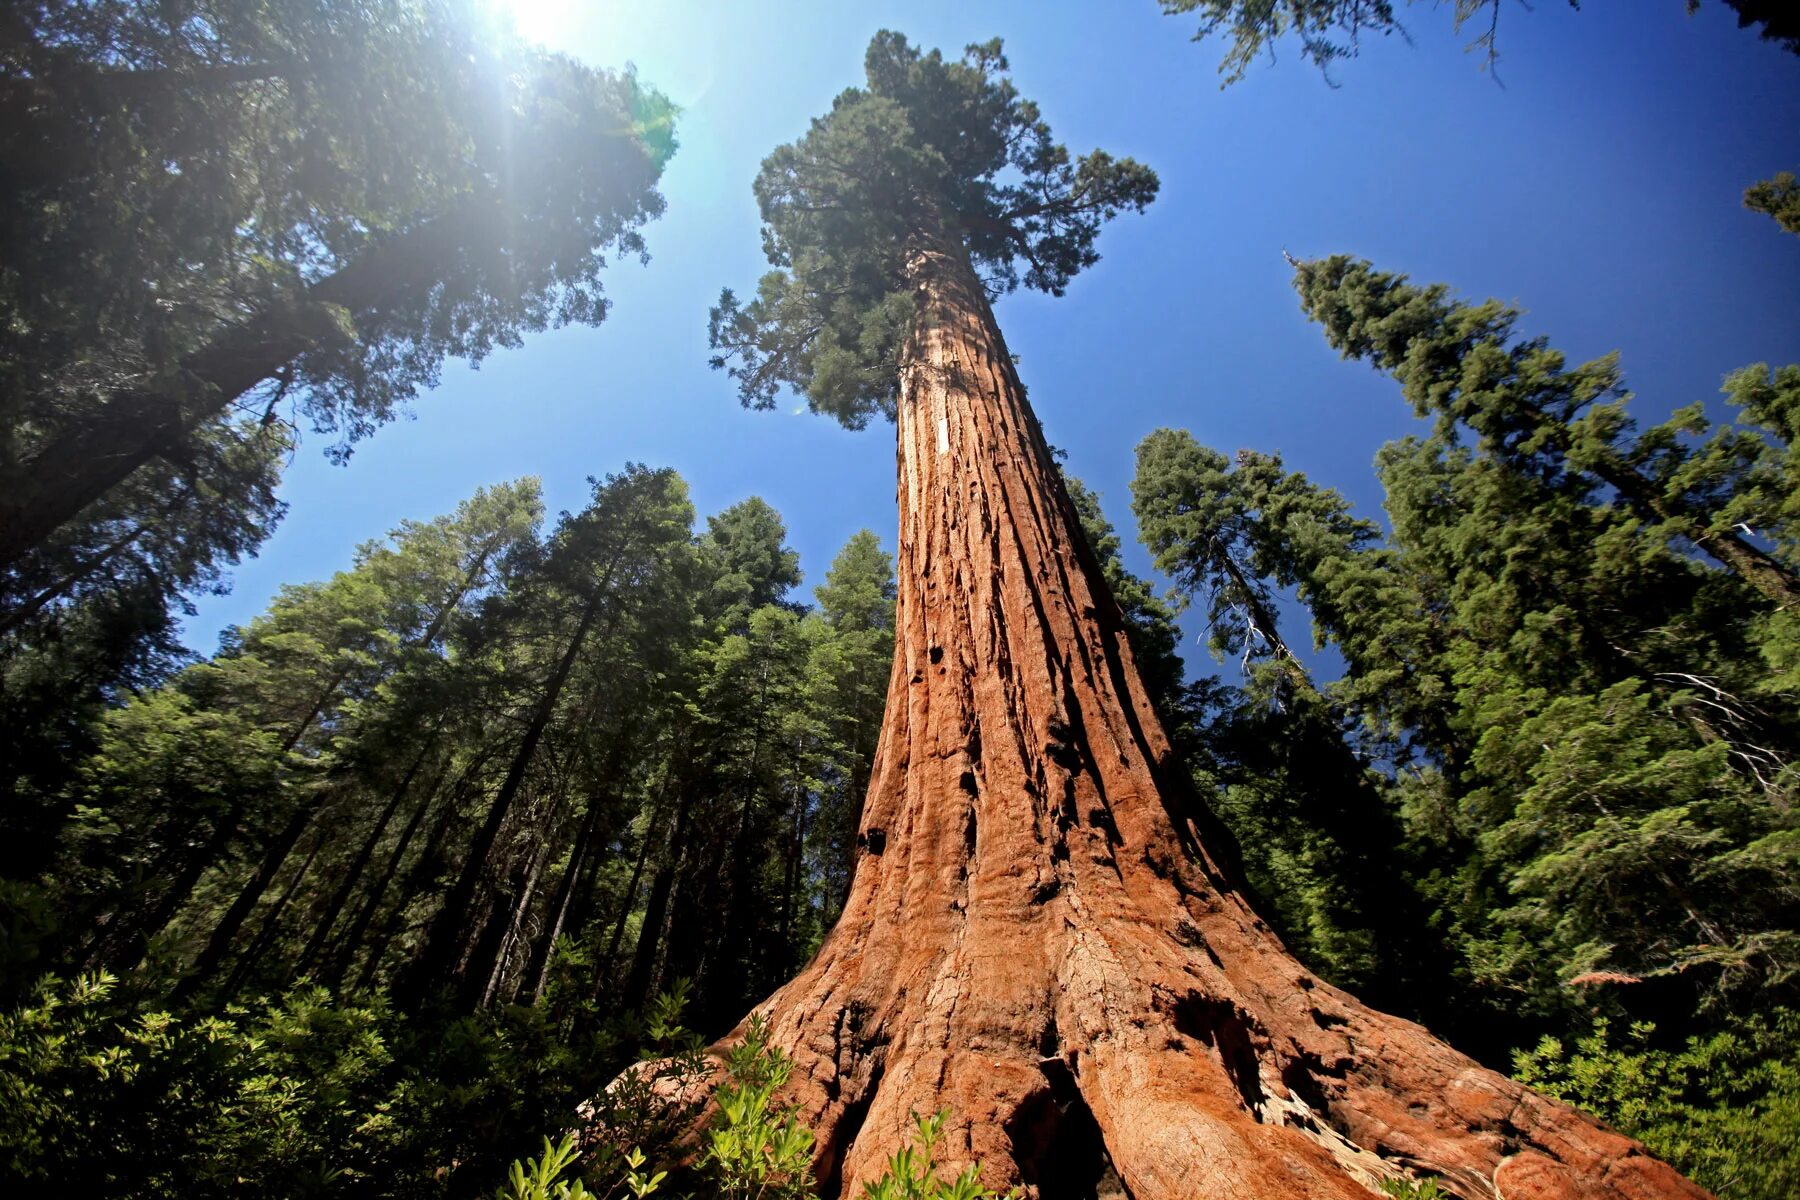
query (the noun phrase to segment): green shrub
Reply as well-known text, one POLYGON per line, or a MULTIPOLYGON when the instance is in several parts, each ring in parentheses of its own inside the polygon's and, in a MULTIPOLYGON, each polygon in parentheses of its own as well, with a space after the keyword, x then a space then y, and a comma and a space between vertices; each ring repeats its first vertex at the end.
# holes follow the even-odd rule
POLYGON ((1522 1082, 1599 1116, 1726 1200, 1787 1200, 1800 1194, 1800 1013, 1778 1008, 1769 1014, 1737 1019, 1723 1032, 1688 1039, 1682 1048, 1658 1048, 1650 1024, 1636 1023, 1621 1037, 1603 1022, 1571 1047, 1548 1036, 1532 1051, 1516 1054, 1514 1075, 1522 1082))
MULTIPOLYGON (((864 1185, 862 1200, 1002 1200, 1002 1195, 982 1186, 979 1181, 980 1164, 971 1165, 952 1180, 939 1179, 934 1149, 950 1111, 946 1109, 930 1117, 915 1117, 916 1131, 914 1142, 890 1156, 885 1174, 875 1182, 864 1185)), ((1005 1195, 1007 1200, 1023 1195, 1017 1188, 1005 1195)))
POLYGON ((666 1176, 666 1172, 658 1171, 647 1175, 640 1170, 647 1162, 641 1151, 634 1149, 624 1156, 625 1173, 613 1188, 598 1194, 588 1191, 581 1178, 565 1179, 564 1174, 580 1156, 578 1137, 567 1133, 558 1144, 544 1138, 542 1155, 523 1162, 515 1161, 510 1169, 507 1186, 496 1193, 496 1200, 608 1200, 615 1195, 628 1195, 637 1200, 654 1193, 666 1176))
POLYGON ((0 1163, 14 1180, 55 1183, 60 1190, 93 1190, 113 1195, 202 1197, 247 1194, 261 1182, 278 1183, 290 1195, 321 1195, 369 1174, 389 1133, 386 1110, 395 1095, 385 1082, 393 1063, 388 1032, 393 1017, 382 1002, 336 1006, 322 989, 304 988, 257 1007, 234 1006, 217 1015, 183 1019, 161 1011, 120 1012, 110 1003, 117 981, 102 972, 61 985, 47 979, 27 1004, 0 1017, 0 1163))
POLYGON ((1436 1178, 1421 1180, 1399 1179, 1382 1180, 1381 1187, 1383 1192, 1396 1200, 1453 1200, 1451 1194, 1445 1191, 1436 1178))
POLYGON ((751 1018, 745 1038, 727 1051, 724 1080, 713 1094, 718 1110, 707 1128, 705 1147, 700 1160, 701 1171, 722 1200, 807 1200, 814 1194, 811 1170, 813 1133, 798 1123, 796 1106, 777 1104, 772 1097, 791 1077, 792 1062, 784 1053, 768 1045, 767 1027, 760 1013, 751 1018))
MULTIPOLYGON (((424 1024, 405 1021, 380 996, 353 1003, 334 999, 321 987, 298 987, 277 998, 188 1015, 145 1009, 122 997, 112 976, 101 974, 63 982, 45 979, 27 1003, 0 1016, 0 1180, 129 1198, 194 1200, 275 1194, 303 1197, 367 1196, 414 1200, 488 1194, 506 1179, 506 1165, 549 1130, 571 1126, 578 1104, 598 1094, 625 1063, 639 1031, 620 1025, 581 1032, 541 1005, 424 1024)), ((640 1088, 615 1089, 601 1105, 632 1146, 655 1156, 688 1135, 698 1109, 662 1101, 652 1084, 670 1072, 705 1070, 668 1041, 682 998, 661 1000, 648 1030, 671 1063, 640 1088)), ((625 1153, 591 1156, 588 1185, 621 1185, 635 1169, 625 1153)))

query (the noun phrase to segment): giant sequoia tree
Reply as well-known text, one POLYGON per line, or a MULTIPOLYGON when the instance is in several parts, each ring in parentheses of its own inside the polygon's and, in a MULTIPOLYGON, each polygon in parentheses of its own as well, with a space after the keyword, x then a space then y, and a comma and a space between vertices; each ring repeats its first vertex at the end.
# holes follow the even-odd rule
POLYGON ((995 323, 990 297, 1019 283, 1056 294, 1093 261, 1102 220, 1153 199, 1155 175, 1098 150, 1076 162, 1008 81, 997 41, 950 62, 883 32, 869 46, 866 87, 846 90, 800 140, 770 155, 756 183, 772 270, 747 305, 727 293, 713 315, 713 340, 748 404, 766 407, 783 384, 852 427, 881 412, 898 425, 899 589, 887 714, 857 840, 864 850, 842 917, 811 964, 763 1006, 775 1043, 795 1057, 794 1097, 816 1130, 825 1195, 872 1177, 920 1112, 954 1108, 940 1158, 987 1163, 989 1183, 1025 1182, 1043 1195, 1080 1194, 1110 1168, 1137 1200, 1213 1195, 1366 1196, 1375 1182, 1411 1170, 1444 1176, 1464 1195, 1631 1197, 1703 1195, 1634 1143, 1481 1067, 1408 1022, 1376 1012, 1307 973, 1249 906, 1216 824, 1183 788, 1112 599, 995 323))

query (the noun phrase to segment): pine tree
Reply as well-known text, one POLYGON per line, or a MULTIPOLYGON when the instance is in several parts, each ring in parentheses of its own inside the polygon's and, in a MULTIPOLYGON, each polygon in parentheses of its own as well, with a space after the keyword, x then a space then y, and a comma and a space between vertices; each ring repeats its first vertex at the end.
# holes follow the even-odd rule
POLYGON ((1800 182, 1792 172, 1780 172, 1769 179, 1757 182, 1745 191, 1744 201, 1746 208, 1771 216, 1786 232, 1800 234, 1800 182))
POLYGON ((1244 852, 1245 871, 1295 954, 1336 982, 1415 1016, 1441 1016, 1420 984, 1424 913, 1405 882, 1381 871, 1397 861, 1403 837, 1369 750, 1346 739, 1350 715, 1315 679, 1282 634, 1278 596, 1288 588, 1317 611, 1330 612, 1318 584, 1329 569, 1366 554, 1380 531, 1352 514, 1341 496, 1285 469, 1280 458, 1241 450, 1233 459, 1196 443, 1187 433, 1164 429, 1151 434, 1138 446, 1133 508, 1157 568, 1176 580, 1175 597, 1184 605, 1202 603, 1214 654, 1238 660, 1243 686, 1215 685, 1193 737, 1196 764, 1244 852))
POLYGON ((893 659, 895 586, 893 561, 872 531, 861 530, 843 547, 828 569, 824 583, 815 589, 822 621, 830 633, 815 651, 813 669, 825 691, 819 702, 832 723, 833 756, 818 813, 809 836, 814 871, 820 879, 820 929, 834 923, 848 892, 857 856, 855 840, 881 728, 888 668, 893 659))
POLYGON ((1378 1149, 1468 1188, 1534 1187, 1545 1195, 1701 1195, 1637 1146, 1479 1067, 1410 1024, 1379 1014, 1307 974, 1255 916, 1176 769, 1113 601, 994 321, 989 296, 1019 283, 1056 294, 1094 260, 1101 221, 1153 198, 1155 177, 1141 165, 1097 151, 1075 163, 1007 80, 998 42, 975 47, 957 64, 884 32, 869 46, 866 87, 847 89, 801 140, 770 155, 756 183, 773 270, 747 306, 727 294, 713 314, 713 337, 749 405, 768 406, 783 383, 850 426, 887 414, 898 424, 900 525, 897 642, 880 753, 858 837, 865 850, 843 915, 810 966, 761 1008, 773 1043, 795 1059, 794 1097, 819 1136, 820 1176, 829 1195, 877 1175, 882 1158, 905 1142, 910 1112, 954 1109, 953 1157, 986 1163, 990 1182, 1040 1184, 1048 1146, 1098 1130, 1080 1165, 1096 1181, 1110 1164, 1134 1196, 1166 1198, 1212 1189, 1347 1198, 1398 1172, 1378 1149))
POLYGON ((1368 572, 1352 565, 1313 585, 1321 626, 1343 650, 1351 671, 1335 693, 1410 737, 1424 767, 1411 820, 1464 866, 1439 898, 1473 985, 1529 998, 1519 1009, 1555 1010, 1572 1004, 1569 979, 1656 979, 1631 995, 1691 1017, 1692 1009, 1779 995, 1793 969, 1790 793, 1797 727, 1790 689, 1794 621, 1786 598, 1797 563, 1792 525, 1792 397, 1800 372, 1757 364, 1726 377, 1738 421, 1716 425, 1694 404, 1641 431, 1631 419, 1613 358, 1569 368, 1545 340, 1517 338, 1514 309, 1455 301, 1442 286, 1420 287, 1348 259, 1299 265, 1295 285, 1332 344, 1393 374, 1433 435, 1391 444, 1378 457, 1394 538, 1379 554, 1394 585, 1380 603, 1329 597, 1368 572))
POLYGON ((594 484, 593 502, 579 514, 565 515, 552 537, 535 580, 519 599, 522 619, 542 625, 544 656, 501 780, 479 813, 461 864, 412 967, 406 994, 415 1000, 439 985, 451 984, 464 1002, 485 998, 507 935, 504 912, 495 891, 504 874, 497 846, 533 776, 536 757, 583 655, 617 653, 617 640, 635 613, 655 605, 672 583, 667 568, 671 552, 687 545, 693 518, 684 483, 671 471, 634 467, 594 484))

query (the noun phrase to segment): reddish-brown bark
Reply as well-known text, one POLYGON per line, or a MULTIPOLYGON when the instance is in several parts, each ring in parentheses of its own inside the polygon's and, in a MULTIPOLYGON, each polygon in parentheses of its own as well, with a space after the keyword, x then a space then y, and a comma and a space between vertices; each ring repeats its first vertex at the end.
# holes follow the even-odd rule
POLYGON ((1246 903, 1202 808, 1190 801, 1126 644, 1118 609, 1105 588, 966 254, 955 237, 920 240, 909 260, 919 319, 904 353, 899 411, 899 587, 896 649, 880 746, 860 829, 863 852, 844 913, 811 965, 758 1009, 796 1065, 790 1093, 817 1134, 824 1195, 853 1195, 910 1136, 913 1114, 952 1109, 939 1157, 950 1166, 980 1160, 988 1185, 1022 1184, 1043 1197, 1102 1194, 1154 1200, 1368 1197, 1382 1177, 1436 1174, 1467 1199, 1704 1197, 1636 1143, 1471 1061, 1412 1023, 1374 1011, 1310 975, 1246 903))

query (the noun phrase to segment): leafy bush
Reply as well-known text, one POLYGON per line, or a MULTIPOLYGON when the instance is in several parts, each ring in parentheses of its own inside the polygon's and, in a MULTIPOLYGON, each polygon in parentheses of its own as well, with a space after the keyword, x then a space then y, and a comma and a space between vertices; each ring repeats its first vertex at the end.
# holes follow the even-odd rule
POLYGON ((580 1156, 579 1141, 575 1134, 566 1134, 558 1144, 544 1138, 542 1154, 535 1159, 513 1163, 509 1173, 508 1185, 496 1194, 497 1200, 609 1200, 614 1195, 628 1195, 637 1200, 656 1192, 667 1172, 657 1171, 648 1175, 641 1171, 647 1160, 640 1150, 634 1149, 624 1156, 625 1173, 614 1187, 603 1193, 589 1192, 581 1178, 567 1179, 562 1177, 580 1156))
MULTIPOLYGON (((550 1006, 523 1007, 432 1024, 406 1023, 379 996, 355 1003, 336 1000, 321 987, 299 987, 273 999, 194 1016, 142 1009, 118 996, 116 980, 102 973, 64 983, 46 979, 26 1005, 0 1016, 0 1178, 125 1197, 358 1196, 429 1198, 483 1194, 503 1182, 504 1166, 546 1129, 567 1126, 579 1102, 599 1091, 623 1063, 632 1030, 608 1027, 581 1033, 556 1020, 550 1006)), ((638 1145, 669 1144, 694 1116, 659 1103, 653 1094, 625 1092, 611 1102, 638 1145)), ((596 1162, 619 1183, 635 1169, 622 1158, 596 1162)))
POLYGON ((1381 1187, 1383 1192, 1396 1200, 1453 1200, 1451 1194, 1445 1191, 1436 1178, 1421 1180, 1399 1179, 1382 1180, 1381 1187))
MULTIPOLYGON (((885 1174, 874 1183, 865 1184, 862 1200, 1002 1200, 1002 1195, 982 1186, 979 1181, 980 1164, 971 1165, 950 1181, 939 1178, 933 1151, 950 1111, 946 1109, 930 1117, 915 1117, 916 1129, 915 1142, 890 1156, 885 1174)), ((1006 1200, 1012 1200, 1022 1194, 1017 1188, 1006 1194, 1006 1200)))
POLYGON ((1651 1024, 1635 1023, 1621 1036, 1603 1021, 1571 1047, 1551 1036, 1515 1058, 1515 1077, 1534 1088, 1589 1111, 1645 1143, 1650 1150, 1726 1200, 1784 1200, 1800 1194, 1800 1013, 1780 1008, 1768 1014, 1734 1020, 1724 1031, 1690 1039, 1680 1048, 1659 1048, 1651 1024))
POLYGON ((725 1078, 713 1096, 718 1110, 710 1124, 700 1166, 722 1200, 806 1200, 813 1195, 812 1162, 813 1132, 798 1124, 797 1107, 777 1104, 772 1097, 791 1077, 792 1062, 784 1053, 768 1045, 768 1030, 761 1014, 752 1015, 745 1038, 726 1052, 725 1078))
POLYGON ((363 1006, 333 1005, 323 989, 303 988, 255 1009, 236 1005, 217 1015, 183 1019, 155 1010, 121 1015, 109 1003, 117 982, 105 973, 78 978, 65 986, 46 980, 29 1003, 0 1017, 0 1162, 15 1180, 53 1182, 60 1188, 133 1196, 204 1196, 246 1194, 262 1180, 297 1195, 320 1195, 369 1173, 381 1143, 391 1138, 387 1112, 395 1093, 382 1082, 393 1062, 388 1033, 393 1017, 379 1000, 363 1006))

